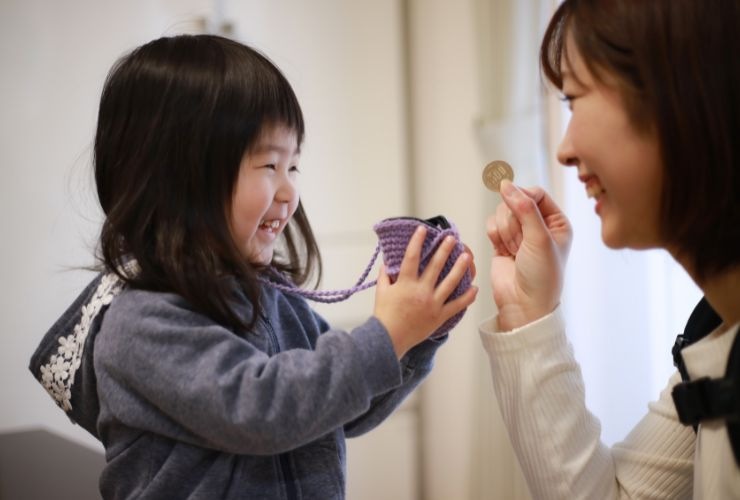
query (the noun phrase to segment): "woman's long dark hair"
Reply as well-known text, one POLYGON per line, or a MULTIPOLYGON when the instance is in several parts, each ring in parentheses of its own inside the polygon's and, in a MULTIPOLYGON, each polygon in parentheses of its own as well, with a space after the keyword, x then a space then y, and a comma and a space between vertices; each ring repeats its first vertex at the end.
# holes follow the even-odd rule
POLYGON ((740 83, 740 38, 736 33, 740 24, 740 1, 730 0, 565 0, 558 8, 544 35, 540 56, 544 75, 558 88, 562 88, 561 59, 566 56, 565 36, 570 32, 590 72, 602 83, 609 77, 615 77, 632 122, 639 129, 656 131, 662 156, 664 185, 661 200, 661 235, 665 244, 690 258, 697 278, 704 279, 740 263, 740 83))
MULTIPOLYGON (((186 299, 194 309, 229 327, 250 327, 259 312, 259 285, 255 278, 259 270, 243 258, 230 233, 229 218, 232 197, 242 157, 256 141, 265 126, 284 125, 295 132, 298 146, 305 135, 302 110, 288 81, 268 58, 241 43, 213 35, 183 35, 158 39, 141 46, 119 60, 110 71, 102 93, 94 149, 94 164, 98 198, 106 217, 101 232, 99 253, 104 266, 120 275, 132 287, 177 293, 186 299), (234 277, 254 307, 249 319, 233 310, 234 281, 234 277), (124 264, 134 258, 140 268, 134 273, 125 270, 124 264)), ((300 202, 271 264, 302 285, 311 277, 320 280, 321 262, 318 248, 303 207, 300 202)))

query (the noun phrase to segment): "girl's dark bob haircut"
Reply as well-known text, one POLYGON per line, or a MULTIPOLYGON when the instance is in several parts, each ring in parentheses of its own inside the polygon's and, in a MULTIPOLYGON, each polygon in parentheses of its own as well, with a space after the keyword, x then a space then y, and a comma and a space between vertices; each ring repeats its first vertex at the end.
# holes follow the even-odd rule
MULTIPOLYGON (((299 147, 305 134, 302 111, 290 84, 273 63, 257 51, 235 41, 213 35, 181 35, 153 40, 121 58, 111 69, 102 91, 94 149, 94 168, 98 197, 105 216, 99 243, 99 257, 106 268, 116 272, 131 286, 150 290, 174 292, 184 297, 196 310, 227 326, 250 327, 259 310, 259 286, 255 278, 259 269, 244 260, 231 235, 229 221, 231 202, 242 159, 266 126, 285 126, 294 131, 299 147), (235 281, 254 307, 249 315, 231 310, 235 281), (136 273, 125 271, 123 265, 135 258, 139 268, 136 273)), ((320 280, 321 263, 317 245, 303 208, 300 203, 271 264, 286 274, 297 284, 303 284, 312 276, 320 280)))
POLYGON ((740 91, 740 38, 736 35, 740 20, 740 2, 732 0, 564 0, 550 21, 541 45, 540 62, 545 77, 558 88, 562 88, 562 61, 567 60, 566 37, 571 36, 588 69, 597 81, 616 86, 623 99, 629 116, 637 130, 656 134, 662 156, 664 182, 661 197, 660 231, 664 246, 682 261, 690 264, 695 279, 700 281, 740 264, 740 91))

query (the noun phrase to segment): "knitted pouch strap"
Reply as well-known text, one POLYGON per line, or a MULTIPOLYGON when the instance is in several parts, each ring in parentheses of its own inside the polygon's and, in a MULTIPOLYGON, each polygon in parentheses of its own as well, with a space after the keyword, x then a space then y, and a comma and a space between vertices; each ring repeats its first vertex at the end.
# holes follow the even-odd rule
MULTIPOLYGON (((262 283, 278 289, 284 292, 295 294, 316 302, 329 303, 344 301, 357 292, 376 286, 377 280, 365 282, 383 246, 389 248, 402 246, 404 250, 409 239, 402 226, 408 228, 409 224, 413 224, 414 228, 420 224, 426 223, 433 226, 430 222, 437 223, 436 218, 425 221, 420 219, 408 218, 397 218, 384 220, 376 226, 376 230, 379 234, 380 239, 370 260, 364 271, 353 287, 346 289, 323 291, 309 290, 303 289, 289 283, 287 279, 274 271, 271 276, 282 281, 282 283, 265 277, 258 278, 262 283), (378 231, 378 227, 385 225, 388 229, 387 233, 378 231)), ((435 228, 436 233, 430 243, 425 242, 419 264, 424 265, 434 252, 437 247, 446 236, 451 235, 457 238, 457 233, 451 226, 443 229, 435 228)), ((388 262, 389 256, 386 255, 386 266, 394 269, 389 269, 389 273, 392 277, 397 272, 396 268, 400 267, 400 260, 397 255, 392 257, 396 262, 388 262)))
POLYGON ((329 303, 339 302, 345 300, 355 293, 371 287, 375 285, 378 280, 373 280, 369 282, 365 282, 375 262, 380 251, 380 245, 377 245, 372 257, 366 268, 354 286, 348 289, 323 291, 303 289, 291 284, 286 279, 276 272, 271 273, 273 278, 284 280, 283 284, 261 276, 258 278, 260 282, 287 293, 295 294, 316 302, 329 303))

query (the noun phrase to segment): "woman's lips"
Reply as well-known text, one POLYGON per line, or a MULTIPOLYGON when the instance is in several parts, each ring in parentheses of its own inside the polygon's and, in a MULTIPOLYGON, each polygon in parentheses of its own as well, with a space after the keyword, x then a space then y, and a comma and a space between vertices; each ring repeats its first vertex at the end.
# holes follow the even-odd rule
POLYGON ((586 192, 588 198, 593 198, 597 200, 605 191, 601 185, 597 177, 592 175, 583 175, 578 178, 583 182, 585 186, 586 192))

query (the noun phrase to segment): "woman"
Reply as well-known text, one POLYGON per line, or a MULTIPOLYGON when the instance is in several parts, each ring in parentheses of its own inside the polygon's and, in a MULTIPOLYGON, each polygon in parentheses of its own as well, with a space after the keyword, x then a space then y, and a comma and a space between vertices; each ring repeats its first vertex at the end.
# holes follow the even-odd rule
MULTIPOLYGON (((558 161, 575 169, 600 218, 602 239, 609 248, 665 248, 700 287, 720 324, 703 339, 681 352, 690 379, 723 378, 740 322, 740 115, 740 42, 735 32, 740 23, 740 2, 727 0, 638 0, 600 1, 566 0, 560 5, 545 33, 540 58, 545 76, 561 90, 573 113, 558 152, 558 161)), ((509 434, 533 495, 537 498, 740 498, 740 456, 734 456, 727 430, 734 421, 722 418, 703 419, 696 430, 680 421, 670 392, 682 380, 678 371, 627 438, 610 448, 600 441, 598 420, 585 408, 583 382, 567 338, 559 304, 564 268, 572 235, 570 223, 548 195, 539 188, 523 190, 506 181, 501 186, 503 201, 489 221, 488 233, 495 251, 490 272, 497 315, 480 325, 482 341, 490 359, 494 385, 509 434)))

